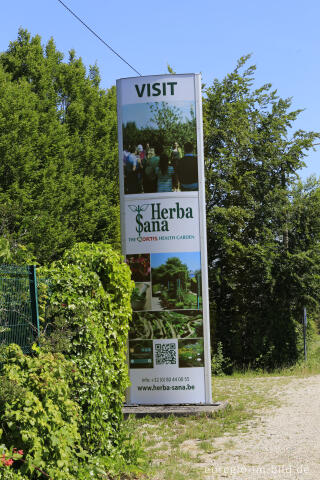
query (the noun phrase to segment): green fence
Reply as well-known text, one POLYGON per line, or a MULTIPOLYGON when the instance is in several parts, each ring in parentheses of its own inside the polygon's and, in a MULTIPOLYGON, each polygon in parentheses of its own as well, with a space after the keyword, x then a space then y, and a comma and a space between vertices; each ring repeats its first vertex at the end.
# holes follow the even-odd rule
POLYGON ((6 344, 15 343, 19 345, 25 353, 30 353, 32 344, 38 339, 39 331, 39 322, 37 292, 36 267, 30 266, 0 265, 0 344, 6 344))

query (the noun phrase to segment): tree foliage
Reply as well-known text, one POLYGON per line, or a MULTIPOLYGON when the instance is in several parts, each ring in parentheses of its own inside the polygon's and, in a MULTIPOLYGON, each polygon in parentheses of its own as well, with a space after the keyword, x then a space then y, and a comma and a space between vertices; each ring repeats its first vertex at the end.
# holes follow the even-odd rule
POLYGON ((177 280, 180 280, 182 288, 186 289, 189 278, 189 273, 188 266, 182 263, 178 257, 171 257, 166 260, 166 262, 158 267, 152 269, 152 273, 153 283, 161 283, 165 285, 169 282, 177 283, 177 280))
POLYGON ((171 153, 173 144, 177 142, 183 147, 186 142, 191 142, 196 149, 196 121, 194 109, 191 104, 187 117, 184 111, 178 107, 167 102, 154 102, 149 105, 150 112, 152 115, 148 124, 143 127, 139 128, 134 121, 130 121, 123 125, 123 134, 124 144, 134 147, 139 144, 146 145, 147 143, 152 147, 161 147, 169 154, 171 153))
POLYGON ((75 58, 75 53, 71 50, 68 63, 63 61, 63 56, 56 48, 52 39, 43 47, 39 36, 31 37, 27 31, 20 30, 18 37, 0 57, 0 235, 9 241, 11 251, 15 252, 21 244, 41 262, 47 262, 60 257, 65 249, 78 241, 95 241, 108 240, 117 245, 119 232, 117 162, 116 115, 115 88, 106 92, 99 88, 99 73, 96 66, 91 67, 88 76, 81 59, 75 58))
POLYGON ((163 141, 166 145, 172 147, 176 141, 183 147, 186 142, 191 142, 196 150, 196 120, 194 108, 191 105, 187 120, 184 116, 183 111, 174 105, 171 105, 165 102, 151 104, 150 106, 153 116, 150 122, 157 127, 159 137, 159 141, 163 141))
POLYGON ((213 334, 216 342, 222 341, 225 354, 238 366, 250 365, 268 368, 292 362, 298 358, 299 352, 300 324, 303 304, 315 311, 319 303, 319 239, 318 220, 313 219, 315 206, 319 215, 320 206, 317 191, 305 195, 301 186, 296 189, 297 170, 304 165, 303 159, 318 135, 313 132, 298 131, 291 134, 291 126, 301 111, 290 111, 291 100, 279 98, 269 84, 253 90, 255 67, 244 68, 248 57, 241 59, 233 72, 221 81, 215 80, 212 86, 205 88, 204 109, 205 151, 206 159, 208 239, 210 288, 214 323, 213 334), (300 214, 297 218, 297 208, 300 214))

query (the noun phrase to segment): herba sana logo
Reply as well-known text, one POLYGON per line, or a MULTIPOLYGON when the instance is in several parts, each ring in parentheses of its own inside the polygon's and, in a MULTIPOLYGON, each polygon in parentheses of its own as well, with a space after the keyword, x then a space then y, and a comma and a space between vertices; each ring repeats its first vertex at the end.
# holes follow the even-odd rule
MULTIPOLYGON (((140 213, 146 211, 149 205, 150 204, 144 204, 142 205, 128 205, 129 209, 134 212, 137 212, 136 218, 136 222, 140 225, 143 218, 143 215, 140 213)), ((139 238, 140 237, 143 230, 143 227, 141 227, 141 229, 137 227, 136 229, 139 234, 139 238)))
POLYGON ((169 232, 169 221, 176 219, 180 220, 185 219, 193 219, 193 212, 191 207, 184 208, 180 206, 179 202, 175 202, 175 207, 165 208, 161 208, 161 203, 155 203, 139 205, 127 205, 132 212, 136 212, 136 230, 140 237, 142 233, 163 232, 169 232), (151 219, 145 221, 142 212, 146 211, 150 205, 151 207, 151 219))

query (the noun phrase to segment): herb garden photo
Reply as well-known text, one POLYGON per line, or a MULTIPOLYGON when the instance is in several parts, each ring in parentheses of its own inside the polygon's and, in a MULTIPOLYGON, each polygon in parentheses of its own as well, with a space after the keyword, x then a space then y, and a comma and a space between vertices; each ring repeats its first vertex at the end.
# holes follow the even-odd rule
POLYGON ((181 253, 151 254, 152 297, 152 310, 193 309, 198 310, 202 308, 201 284, 201 273, 200 252, 189 252, 181 253))

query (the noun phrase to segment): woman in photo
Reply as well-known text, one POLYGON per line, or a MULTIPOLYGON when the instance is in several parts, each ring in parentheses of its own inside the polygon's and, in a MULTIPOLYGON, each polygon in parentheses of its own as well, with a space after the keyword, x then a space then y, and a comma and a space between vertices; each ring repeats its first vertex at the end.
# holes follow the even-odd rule
POLYGON ((158 167, 160 160, 159 152, 162 149, 156 146, 154 149, 149 147, 148 151, 148 155, 145 159, 143 165, 144 169, 143 174, 143 185, 144 193, 155 193, 157 190, 157 181, 156 168, 158 167))
POLYGON ((172 192, 172 181, 174 173, 174 169, 172 165, 169 164, 169 158, 167 154, 163 153, 160 156, 160 160, 159 165, 156 169, 157 181, 157 192, 172 192))
POLYGON ((123 154, 124 171, 125 189, 125 194, 132 194, 139 193, 140 189, 139 177, 138 176, 139 168, 139 164, 137 156, 133 152, 132 146, 125 146, 123 154))
POLYGON ((179 184, 178 177, 176 171, 177 171, 177 167, 179 160, 183 157, 182 152, 180 147, 179 146, 178 142, 175 142, 171 152, 171 165, 173 166, 174 170, 173 180, 173 184, 172 186, 174 191, 178 191, 179 184))

